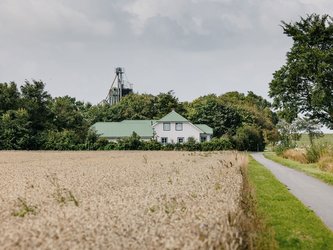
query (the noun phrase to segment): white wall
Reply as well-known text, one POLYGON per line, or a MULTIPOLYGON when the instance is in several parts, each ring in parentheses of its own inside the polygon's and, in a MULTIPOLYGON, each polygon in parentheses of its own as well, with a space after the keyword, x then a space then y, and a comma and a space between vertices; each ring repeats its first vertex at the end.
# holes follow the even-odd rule
POLYGON ((163 131, 163 122, 160 122, 154 126, 155 133, 155 137, 156 137, 158 142, 161 142, 161 138, 163 137, 167 137, 168 139, 168 143, 176 143, 178 142, 177 138, 180 137, 184 137, 184 142, 186 142, 189 137, 193 137, 196 141, 200 142, 200 135, 201 131, 197 128, 188 122, 183 122, 183 130, 181 131, 176 131, 175 128, 175 122, 169 122, 171 123, 171 127, 170 131, 163 131))

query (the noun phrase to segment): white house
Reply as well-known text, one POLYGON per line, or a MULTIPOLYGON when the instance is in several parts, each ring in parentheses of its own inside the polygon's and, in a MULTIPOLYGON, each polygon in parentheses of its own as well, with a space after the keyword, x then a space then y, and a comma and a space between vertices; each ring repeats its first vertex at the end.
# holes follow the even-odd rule
POLYGON ((206 141, 210 141, 213 131, 211 128, 206 125, 200 124, 193 124, 185 118, 174 111, 172 111, 161 119, 156 121, 152 126, 155 133, 155 139, 163 144, 172 143, 182 143, 187 141, 191 137, 195 139, 196 141, 201 142, 206 141))
POLYGON ((172 143, 184 143, 190 138, 194 138, 198 142, 210 141, 214 130, 205 124, 193 124, 185 118, 174 111, 173 111, 168 114, 159 120, 125 120, 121 122, 100 122, 96 123, 92 126, 97 132, 97 133, 111 141, 131 136, 133 132, 137 133, 143 140, 154 139, 163 144, 172 143))

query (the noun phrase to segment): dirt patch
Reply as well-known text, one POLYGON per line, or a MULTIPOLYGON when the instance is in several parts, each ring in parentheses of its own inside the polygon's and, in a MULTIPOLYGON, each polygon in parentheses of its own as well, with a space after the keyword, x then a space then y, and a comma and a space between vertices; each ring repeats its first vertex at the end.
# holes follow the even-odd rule
POLYGON ((246 164, 246 155, 229 152, 204 153, 186 152, 113 152, 0 152, 0 247, 7 249, 47 248, 54 249, 76 249, 99 248, 122 249, 154 249, 169 248, 204 249, 211 248, 238 249, 245 245, 238 223, 238 216, 241 212, 241 194, 243 185, 241 166, 246 164))

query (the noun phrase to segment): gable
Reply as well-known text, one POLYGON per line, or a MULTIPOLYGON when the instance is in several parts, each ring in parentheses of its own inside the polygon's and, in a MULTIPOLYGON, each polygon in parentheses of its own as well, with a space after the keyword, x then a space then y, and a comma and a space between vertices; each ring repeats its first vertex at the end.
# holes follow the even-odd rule
POLYGON ((171 112, 156 122, 188 122, 188 120, 176 112, 174 111, 171 112))

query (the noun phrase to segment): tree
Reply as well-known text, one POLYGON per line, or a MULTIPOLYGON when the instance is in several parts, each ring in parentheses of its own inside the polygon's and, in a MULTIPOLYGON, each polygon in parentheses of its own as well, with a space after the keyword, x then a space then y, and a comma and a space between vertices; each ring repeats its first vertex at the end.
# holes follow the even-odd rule
POLYGON ((318 121, 307 118, 298 118, 296 121, 300 130, 306 132, 304 133, 308 134, 311 147, 313 147, 313 140, 322 136, 323 136, 323 132, 321 131, 321 127, 318 122, 318 121))
POLYGON ((270 84, 270 89, 269 94, 274 100, 273 105, 280 110, 280 115, 289 122, 293 121, 300 114, 310 119, 316 119, 330 128, 333 128, 333 21, 332 17, 325 15, 321 16, 316 14, 306 16, 299 21, 294 23, 288 23, 282 22, 282 27, 285 34, 293 39, 293 45, 291 49, 287 54, 287 63, 273 74, 273 79, 270 84))
POLYGON ((165 93, 161 93, 156 96, 155 105, 155 107, 157 112, 156 117, 153 118, 155 119, 159 119, 166 115, 173 110, 174 110, 182 115, 186 112, 186 111, 181 103, 179 103, 178 98, 174 96, 174 92, 172 90, 165 93))
POLYGON ((29 120, 29 116, 26 110, 22 109, 16 110, 10 110, 3 114, 0 120, 0 149, 14 149, 21 150, 27 148, 30 140, 30 126, 31 124, 29 120))
POLYGON ((20 94, 15 83, 13 82, 9 83, 0 83, 0 115, 4 113, 9 110, 15 110, 19 108, 20 96, 20 94))
POLYGON ((33 80, 33 82, 26 81, 22 87, 21 85, 22 106, 27 112, 29 116, 29 120, 31 123, 31 139, 28 148, 31 149, 39 149, 42 143, 41 135, 43 131, 52 127, 52 113, 50 109, 51 100, 51 96, 44 90, 45 84, 41 81, 37 81, 33 80))
POLYGON ((264 150, 265 146, 264 138, 262 132, 258 127, 251 125, 245 125, 245 126, 238 128, 235 137, 236 149, 244 151, 244 150, 249 151, 260 151, 264 150))
POLYGON ((280 136, 280 145, 281 149, 292 148, 296 146, 296 142, 300 139, 301 135, 300 131, 301 131, 300 123, 296 120, 291 123, 289 123, 285 120, 280 120, 277 126, 280 136))
POLYGON ((112 121, 120 121, 128 119, 130 120, 141 119, 139 120, 148 119, 152 119, 156 116, 157 112, 155 105, 156 101, 154 95, 144 94, 131 94, 124 97, 120 102, 115 105, 111 106, 112 117, 112 121))
POLYGON ((220 137, 224 134, 234 134, 236 130, 241 124, 241 118, 238 112, 233 108, 229 106, 222 103, 216 95, 208 95, 199 98, 193 101, 188 107, 188 119, 194 123, 205 124, 213 128, 214 136, 220 137))
POLYGON ((247 95, 236 91, 232 92, 228 92, 218 97, 223 103, 228 104, 235 108, 241 117, 242 125, 254 125, 258 127, 262 132, 264 136, 266 143, 272 143, 274 144, 277 140, 278 132, 275 125, 277 124, 278 120, 277 114, 271 110, 271 104, 266 100, 262 97, 257 95, 250 90, 247 95))
POLYGON ((88 128, 88 123, 84 120, 83 113, 80 109, 81 103, 77 102, 75 98, 67 96, 62 97, 58 97, 54 99, 51 104, 51 108, 53 119, 52 124, 56 129, 60 131, 66 129, 73 130, 77 132, 75 133, 81 134, 86 132, 88 128))

